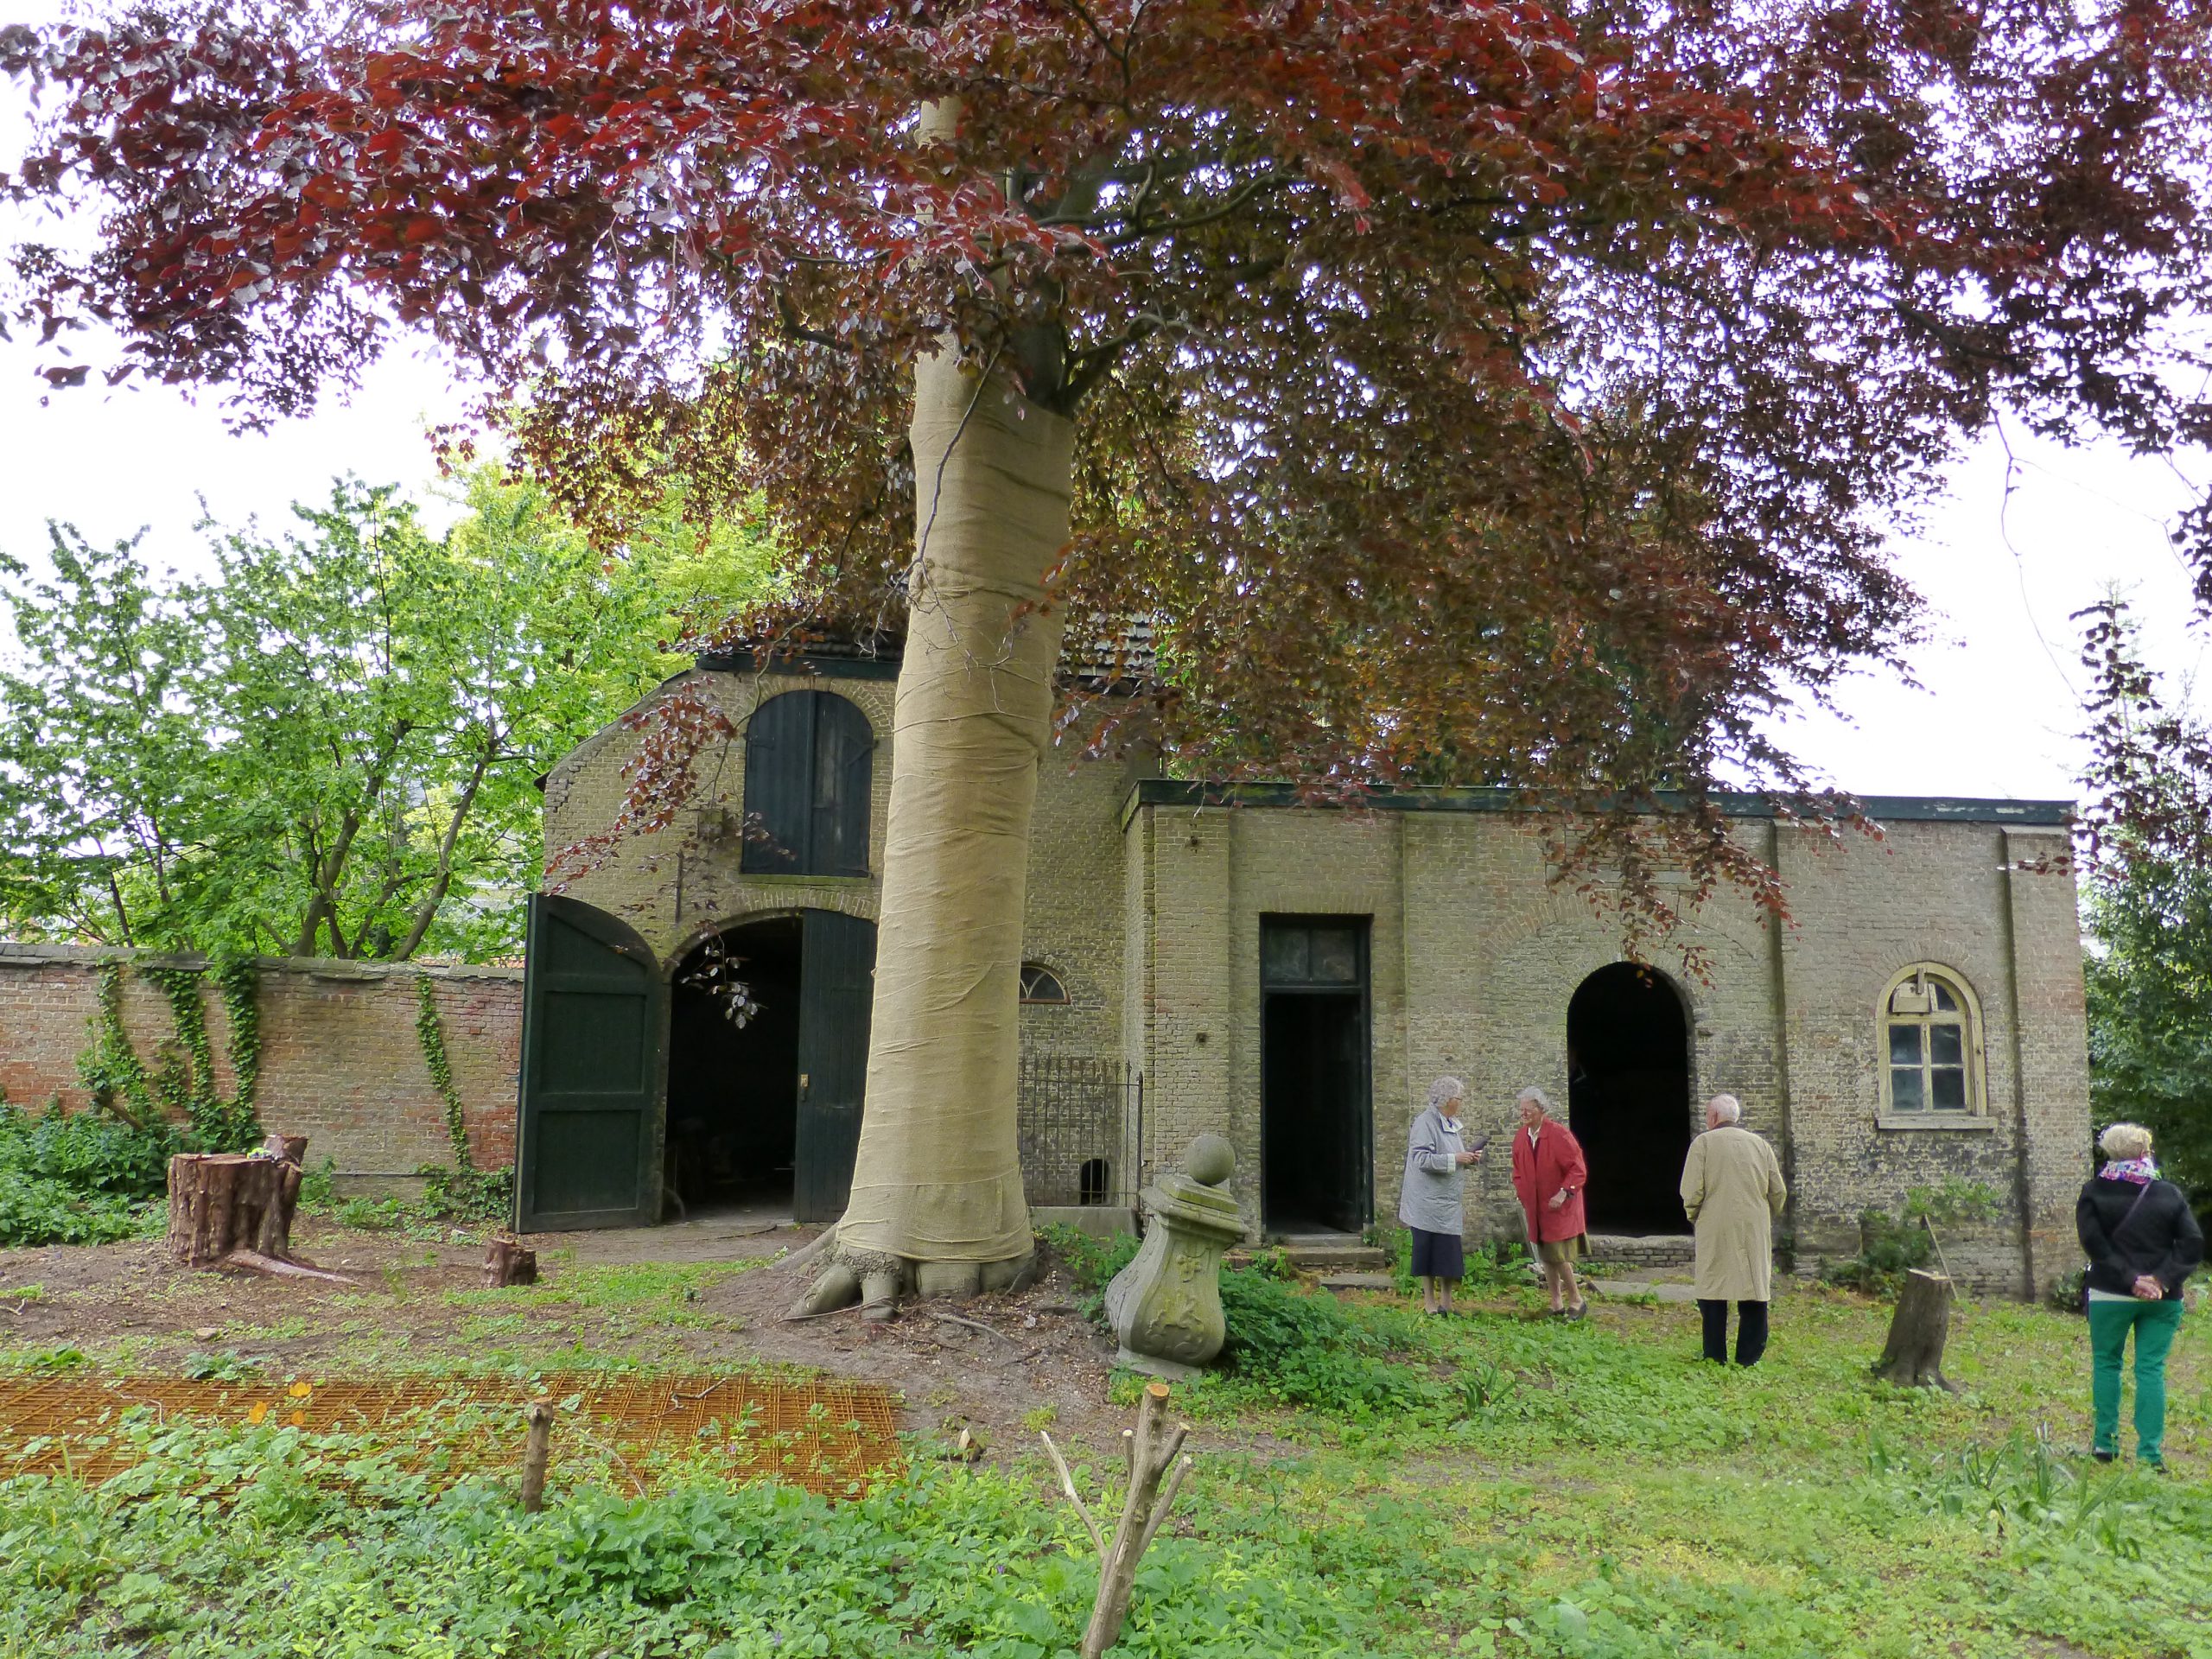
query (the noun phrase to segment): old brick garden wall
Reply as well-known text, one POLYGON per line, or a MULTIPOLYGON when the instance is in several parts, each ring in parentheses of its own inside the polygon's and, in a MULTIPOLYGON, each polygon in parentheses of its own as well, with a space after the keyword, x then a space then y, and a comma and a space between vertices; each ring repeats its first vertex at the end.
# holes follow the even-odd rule
MULTIPOLYGON (((423 1165, 451 1163, 443 1102, 431 1079, 416 1033, 419 979, 430 978, 474 1160, 480 1168, 505 1167, 512 1161, 522 984, 518 970, 493 967, 429 967, 274 958, 260 962, 257 995, 263 1061, 257 1097, 260 1118, 270 1128, 308 1136, 311 1164, 330 1158, 353 1185, 374 1188, 410 1176, 423 1165)), ((152 1071, 179 1047, 171 1009, 162 992, 136 972, 134 952, 0 944, 0 1089, 10 1103, 37 1109, 57 1098, 69 1109, 88 1103, 77 1062, 93 1038, 102 963, 123 963, 123 1021, 140 1062, 152 1071)), ((201 993, 221 1093, 233 1090, 224 1008, 212 983, 201 993)), ((190 958, 145 958, 166 965, 193 965, 190 958)))

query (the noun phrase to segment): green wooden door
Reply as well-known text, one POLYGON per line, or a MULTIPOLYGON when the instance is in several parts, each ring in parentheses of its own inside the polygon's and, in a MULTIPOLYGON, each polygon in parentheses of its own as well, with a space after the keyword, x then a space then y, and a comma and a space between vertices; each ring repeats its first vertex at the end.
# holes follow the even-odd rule
POLYGON ((665 986, 654 955, 632 930, 614 917, 568 898, 535 894, 529 899, 517 1155, 517 1227, 527 1232, 651 1224, 658 1221, 661 1201, 658 1146, 667 1010, 665 986))
POLYGON ((876 931, 872 922, 827 911, 804 912, 798 1052, 799 1071, 794 1198, 795 1217, 803 1223, 836 1220, 848 1203, 862 1112, 872 1005, 876 931))

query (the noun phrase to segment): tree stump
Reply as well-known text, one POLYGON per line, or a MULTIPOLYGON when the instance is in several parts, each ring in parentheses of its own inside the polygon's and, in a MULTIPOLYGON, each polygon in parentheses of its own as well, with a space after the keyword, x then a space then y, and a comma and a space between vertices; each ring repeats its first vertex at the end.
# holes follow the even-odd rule
POLYGON ((168 1247, 175 1261, 193 1268, 233 1267, 259 1273, 349 1281, 292 1260, 289 1236, 303 1177, 305 1137, 271 1135, 260 1151, 245 1154, 181 1154, 172 1156, 168 1173, 168 1247))
POLYGON ((531 1285, 538 1282, 535 1251, 523 1247, 512 1236, 495 1236, 489 1245, 483 1271, 484 1287, 500 1287, 516 1285, 531 1285))
POLYGON ((1922 1268, 1908 1273, 1897 1303, 1883 1355, 1874 1368, 1875 1375, 1899 1386, 1952 1388, 1940 1371, 1954 1290, 1949 1277, 1922 1268))
POLYGON ((289 1254, 290 1225, 300 1180, 298 1166, 283 1159, 259 1153, 245 1154, 179 1154, 171 1159, 168 1173, 168 1243, 172 1255, 185 1265, 199 1268, 213 1266, 238 1249, 280 1258, 289 1254))

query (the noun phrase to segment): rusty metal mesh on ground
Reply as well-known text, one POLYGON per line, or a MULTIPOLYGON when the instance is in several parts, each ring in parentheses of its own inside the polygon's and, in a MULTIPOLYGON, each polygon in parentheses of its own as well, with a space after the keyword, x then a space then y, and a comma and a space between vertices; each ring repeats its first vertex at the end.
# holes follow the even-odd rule
POLYGON ((640 1487, 702 1470, 753 1478, 772 1476, 831 1497, 864 1488, 899 1463, 894 1397, 880 1387, 834 1382, 785 1382, 747 1376, 559 1376, 525 1382, 514 1378, 457 1377, 227 1382, 88 1375, 0 1382, 0 1476, 64 1472, 96 1483, 138 1461, 143 1438, 124 1432, 125 1414, 143 1410, 155 1424, 292 1425, 308 1432, 391 1436, 409 1462, 430 1459, 454 1476, 511 1468, 520 1456, 522 1406, 537 1398, 568 1406, 556 1419, 554 1456, 600 1454, 640 1487), (512 1407, 512 1433, 499 1433, 505 1407, 512 1407))

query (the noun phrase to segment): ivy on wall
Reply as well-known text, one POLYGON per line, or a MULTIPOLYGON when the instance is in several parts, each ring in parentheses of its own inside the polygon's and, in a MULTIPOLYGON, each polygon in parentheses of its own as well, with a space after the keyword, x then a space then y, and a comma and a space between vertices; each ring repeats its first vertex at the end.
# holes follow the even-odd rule
POLYGON ((433 1084, 443 1104, 454 1168, 465 1176, 477 1173, 467 1135, 463 1104, 453 1078, 433 979, 426 974, 416 976, 418 1007, 416 1029, 422 1052, 433 1084))
POLYGON ((140 1060, 125 1027, 122 1007, 125 967, 121 960, 104 961, 95 969, 98 988, 91 1042, 77 1060, 79 1074, 97 1106, 144 1128, 183 1119, 188 1145, 204 1150, 238 1149, 258 1143, 263 1135, 255 1107, 261 1052, 257 969, 251 957, 226 957, 204 969, 144 965, 137 969, 140 977, 161 990, 171 1010, 174 1046, 151 1071, 140 1060), (218 1092, 214 1052, 206 1023, 203 986, 212 972, 226 1012, 229 1039, 226 1048, 237 1085, 228 1100, 218 1092))
POLYGON ((443 1106, 453 1161, 451 1168, 427 1165, 418 1172, 425 1180, 424 1209, 431 1214, 480 1221, 504 1222, 512 1217, 513 1190, 512 1170, 483 1171, 477 1168, 468 1141, 463 1103, 454 1078, 433 978, 426 973, 416 978, 418 1005, 416 1031, 428 1071, 443 1106))

